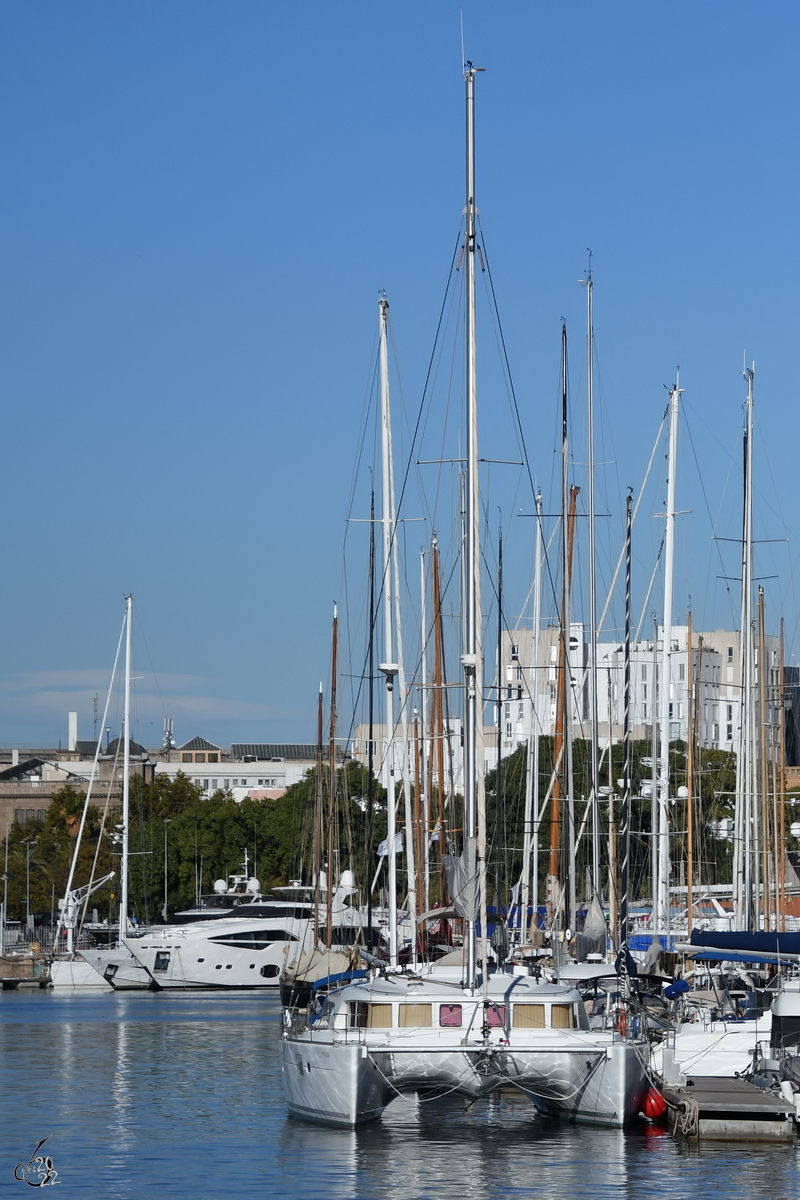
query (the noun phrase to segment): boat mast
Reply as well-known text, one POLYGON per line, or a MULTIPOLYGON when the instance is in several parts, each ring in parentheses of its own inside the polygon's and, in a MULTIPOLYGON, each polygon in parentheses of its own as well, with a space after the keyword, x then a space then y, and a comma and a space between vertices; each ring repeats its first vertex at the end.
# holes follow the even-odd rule
MULTIPOLYGON (((368 775, 367 784, 367 879, 372 871, 374 813, 374 653, 375 631, 375 509, 373 488, 371 492, 370 520, 369 569, 369 633, 368 656, 369 685, 368 700, 368 725, 369 723, 367 762, 368 775)), ((367 931, 366 940, 368 948, 372 950, 372 887, 370 886, 367 897, 367 931)))
MULTIPOLYGON (((694 668, 692 611, 690 607, 687 619, 688 628, 687 637, 688 662, 687 713, 687 897, 687 936, 691 936, 693 920, 693 810, 694 784, 694 716, 693 712, 694 682, 694 668)), ((699 644, 702 648, 702 637, 699 644)))
POLYGON ((743 455, 744 492, 742 555, 742 583, 740 637, 740 682, 741 692, 739 733, 736 772, 736 790, 734 860, 734 913, 736 926, 746 931, 752 930, 751 861, 752 832, 751 827, 752 792, 751 749, 752 655, 751 634, 752 610, 752 499, 753 388, 754 371, 754 367, 743 371, 748 387, 743 455))
POLYGON ((427 650, 428 641, 426 603, 425 553, 421 548, 420 555, 421 614, 422 645, 421 650, 421 772, 422 832, 422 859, 421 866, 424 881, 423 896, 423 911, 430 909, 430 835, 431 831, 430 812, 431 801, 430 792, 430 776, 427 752, 426 732, 427 724, 427 650))
POLYGON ((761 861, 763 930, 770 930, 770 902, 771 896, 768 797, 767 719, 766 686, 768 657, 766 650, 765 627, 765 598, 763 584, 758 588, 758 637, 759 641, 758 660, 759 716, 759 751, 761 810, 761 861))
POLYGON ((125 596, 126 604, 125 682, 124 687, 124 717, 122 817, 121 868, 121 894, 119 914, 119 942, 128 934, 129 887, 128 878, 130 773, 130 687, 131 677, 132 595, 125 596))
POLYGON ((329 783, 328 806, 326 897, 326 948, 330 951, 332 944, 333 871, 336 786, 336 772, 335 749, 338 630, 338 608, 334 604, 332 639, 331 686, 329 741, 329 764, 328 773, 329 783))
POLYGON ((313 861, 315 938, 319 937, 321 889, 321 869, 324 789, 323 780, 323 687, 320 681, 318 698, 317 719, 317 742, 315 804, 313 848, 313 861))
MULTIPOLYGON (((482 720, 479 570, 480 566, 477 420, 476 315, 476 249, 474 78, 477 70, 470 61, 465 66, 466 101, 466 224, 464 245, 466 262, 466 455, 465 620, 462 664, 464 675, 464 774, 465 842, 471 858, 471 848, 476 845, 479 778, 478 744, 479 724, 482 720)), ((476 942, 476 920, 467 922, 467 960, 466 985, 474 989, 477 981, 476 942)), ((475 858, 476 874, 479 866, 475 858)))
POLYGON ((589 614, 590 618, 589 671, 591 735, 590 750, 592 820, 592 885, 595 896, 600 897, 600 826, 598 742, 599 738, 597 670, 596 580, 595 515, 594 444, 593 350, 593 283, 591 273, 591 251, 589 251, 589 266, 585 283, 587 294, 587 379, 588 401, 589 567, 589 614))
POLYGON ((387 835, 390 967, 396 967, 398 963, 396 827, 395 816, 396 799, 395 790, 395 744, 393 690, 398 667, 394 657, 394 645, 392 611, 393 596, 392 577, 392 549, 394 530, 390 480, 391 428, 389 393, 387 322, 388 302, 384 296, 379 300, 380 348, 381 445, 382 449, 382 519, 384 643, 385 661, 378 666, 385 678, 386 753, 384 764, 387 811, 387 835))
POLYGON ((675 506, 679 399, 682 392, 677 382, 669 392, 670 423, 668 468, 668 491, 666 521, 663 637, 661 669, 661 720, 659 768, 659 790, 658 861, 655 929, 669 931, 669 895, 670 852, 669 845, 669 773, 671 664, 674 551, 675 506))
MULTIPOLYGON (((624 981, 623 992, 627 991, 628 934, 630 843, 631 764, 630 694, 631 690, 631 548, 632 526, 632 497, 629 492, 626 503, 624 663, 623 684, 623 795, 621 817, 621 857, 619 919, 619 950, 618 961, 624 981)), ((612 892, 614 884, 609 885, 612 892)))
POLYGON ((501 891, 505 877, 505 867, 506 841, 501 748, 502 722, 502 667, 503 663, 502 648, 503 618, 503 560, 502 527, 498 534, 498 558, 497 591, 498 610, 497 625, 497 698, 496 721, 497 753, 496 776, 496 848, 495 901, 497 909, 497 923, 501 921, 501 891))
POLYGON ((538 897, 539 794, 538 789, 539 765, 539 684, 538 661, 539 635, 541 616, 541 601, 542 499, 540 491, 536 497, 536 530, 533 638, 531 677, 532 714, 531 731, 528 739, 526 768, 526 786, 524 816, 521 904, 522 912, 522 942, 527 940, 527 917, 531 888, 531 873, 534 911, 534 928, 538 927, 537 913, 538 897))

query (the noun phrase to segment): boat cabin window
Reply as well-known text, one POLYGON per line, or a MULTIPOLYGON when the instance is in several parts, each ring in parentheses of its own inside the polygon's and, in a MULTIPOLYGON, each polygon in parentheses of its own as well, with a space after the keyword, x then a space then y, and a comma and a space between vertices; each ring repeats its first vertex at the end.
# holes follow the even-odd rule
POLYGON ((487 1025, 491 1028, 505 1027, 506 1010, 504 1005, 490 1004, 487 1011, 487 1025))
POLYGON ((348 1023, 350 1028, 366 1028, 368 1020, 369 1004, 360 1002, 349 1002, 349 1021, 348 1023))
POLYGON ((512 1024, 514 1028, 534 1029, 545 1028, 545 1006, 541 1004, 522 1004, 518 1003, 513 1005, 512 1012, 512 1024))
POLYGON ((160 972, 168 969, 170 958, 170 953, 163 951, 157 951, 155 956, 154 971, 160 972))
POLYGON ((222 945, 234 948, 246 948, 254 950, 261 950, 276 942, 291 942, 298 941, 298 938, 284 930, 276 929, 274 930, 250 930, 226 934, 209 938, 209 941, 222 945))
POLYGON ((575 1027, 573 1007, 571 1004, 553 1004, 551 1007, 551 1027, 559 1029, 569 1029, 575 1027))
POLYGON ((430 1003, 400 1003, 399 1008, 399 1027, 430 1027, 432 1023, 432 1007, 430 1003))
POLYGON ((771 1046, 776 1047, 787 1048, 800 1046, 800 1018, 793 1016, 784 1016, 773 1013, 772 1017, 771 1038, 771 1046))
POLYGON ((440 1027, 460 1028, 462 1025, 462 1004, 440 1004, 439 1009, 439 1023, 440 1027))
POLYGON ((367 1021, 367 1028, 392 1028, 392 1006, 390 1002, 389 1004, 370 1004, 367 1021))

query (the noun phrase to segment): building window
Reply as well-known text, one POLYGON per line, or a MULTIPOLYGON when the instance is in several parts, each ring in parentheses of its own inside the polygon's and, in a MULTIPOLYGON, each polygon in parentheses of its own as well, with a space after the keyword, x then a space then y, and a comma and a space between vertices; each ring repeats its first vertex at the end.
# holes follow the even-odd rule
POLYGON ((685 681, 685 664, 680 662, 679 667, 679 681, 685 681))
POLYGON ((641 680, 646 681, 647 677, 647 665, 642 663, 640 670, 641 680))
POLYGON ((181 761, 185 763, 191 763, 193 760, 193 755, 190 753, 182 753, 181 757, 181 761))
POLYGON ((523 677, 523 669, 521 665, 517 665, 516 670, 516 679, 520 681, 523 677))
POLYGON ((733 717, 733 705, 728 703, 727 708, 727 721, 732 723, 733 717))
POLYGON ((512 644, 511 649, 511 654, 512 660, 517 660, 519 656, 519 646, 515 644, 512 644))
POLYGON ((206 759, 205 753, 195 753, 195 762, 200 763, 205 763, 206 759))
POLYGON ((669 718, 672 719, 673 715, 673 703, 674 702, 670 701, 669 706, 669 718))
POLYGON ((512 697, 512 686, 509 684, 507 688, 507 698, 509 701, 512 697))
POLYGON ((682 719, 684 715, 684 707, 682 702, 678 702, 678 720, 682 719))
POLYGON ((35 810, 29 808, 26 812, 26 822, 35 819, 35 810))
POLYGON ((14 818, 15 824, 20 825, 24 824, 24 811, 20 809, 16 809, 14 818))
POLYGON ((506 722, 506 738, 510 738, 512 734, 512 726, 510 722, 506 722))
POLYGON ((46 815, 46 810, 37 810, 37 820, 43 822, 45 821, 46 815))
POLYGON ((511 708, 510 704, 506 704, 505 707, 505 715, 506 719, 509 719, 511 714, 511 708))
POLYGON ((212 779, 211 782, 212 790, 215 791, 218 789, 218 779, 212 779))
POLYGON ((646 683, 642 685, 642 696, 643 700, 647 700, 647 685, 646 683))
POLYGON ((229 789, 230 785, 230 780, 229 778, 224 780, 224 787, 226 790, 229 789))
POLYGON ((728 645, 727 650, 727 661, 729 664, 733 662, 733 647, 728 645))
POLYGON ((524 706, 521 702, 518 707, 518 720, 522 720, 524 716, 524 706))
POLYGON ((556 686, 555 682, 551 682, 549 686, 550 688, 550 698, 551 702, 556 700, 556 686))
POLYGON ((727 741, 732 743, 733 737, 733 725, 728 723, 727 728, 727 741))
POLYGON ((208 792, 209 788, 209 781, 210 780, 206 779, 203 782, 203 790, 208 792))
POLYGON ((523 694, 523 690, 521 685, 519 685, 517 689, 517 698, 518 700, 522 700, 523 694))
POLYGON ((243 787, 247 786, 247 780, 242 778, 240 782, 242 787, 243 787))
POLYGON ((208 753, 208 763, 217 763, 219 760, 219 755, 216 753, 208 753))
POLYGON ((713 723, 713 742, 717 742, 719 738, 719 726, 717 723, 713 723))
POLYGON ((647 705, 645 702, 643 705, 643 720, 646 721, 647 719, 647 705))

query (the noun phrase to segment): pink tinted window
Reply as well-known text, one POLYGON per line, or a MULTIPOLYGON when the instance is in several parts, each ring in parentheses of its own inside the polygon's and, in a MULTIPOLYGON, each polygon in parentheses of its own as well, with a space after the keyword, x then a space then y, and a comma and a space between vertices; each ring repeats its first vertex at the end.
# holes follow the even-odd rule
POLYGON ((491 1005, 488 1009, 488 1025, 491 1027, 503 1027, 505 1024, 505 1006, 491 1005))
POLYGON ((439 1007, 439 1025, 442 1027, 461 1027, 462 1023, 462 1006, 459 1004, 441 1004, 439 1007))

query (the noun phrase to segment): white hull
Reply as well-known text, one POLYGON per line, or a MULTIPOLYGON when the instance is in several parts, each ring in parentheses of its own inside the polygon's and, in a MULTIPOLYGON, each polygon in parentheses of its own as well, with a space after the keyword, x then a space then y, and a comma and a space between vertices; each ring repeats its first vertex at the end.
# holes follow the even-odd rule
MULTIPOLYGON (((730 1077, 743 1072, 751 1065, 757 1044, 769 1045, 773 1015, 769 1011, 757 1019, 740 1022, 714 1021, 705 1025, 698 1023, 685 1023, 680 1026, 672 1039, 667 1043, 667 1053, 672 1052, 675 1068, 685 1075, 730 1077)), ((652 1060, 654 1069, 662 1075, 664 1067, 664 1043, 653 1048, 652 1060)))
POLYGON ((159 989, 170 990, 203 989, 277 989, 288 953, 310 948, 313 933, 311 921, 292 919, 235 919, 196 922, 184 927, 165 927, 150 931, 140 939, 126 943, 159 989))
POLYGON ((53 988, 60 990, 77 990, 107 992, 111 991, 111 987, 97 972, 91 964, 83 959, 77 957, 69 960, 57 959, 50 964, 50 981, 53 988))
POLYGON ((354 1126, 377 1118, 386 1105, 400 1093, 454 1093, 474 1100, 511 1087, 527 1096, 540 1112, 574 1122, 619 1127, 637 1119, 649 1084, 643 1065, 644 1047, 629 1043, 613 1032, 586 1029, 584 1008, 577 991, 506 976, 493 976, 487 1001, 454 985, 396 977, 347 985, 331 994, 316 1018, 285 1010, 281 1052, 282 1076, 288 1107, 294 1115, 329 1124, 354 1126), (557 1026, 551 1014, 573 1015, 569 1026, 557 1026), (387 1021, 391 1010, 391 1027, 370 1025, 374 1014, 387 1021), (521 1027, 535 1013, 542 1026, 521 1027), (411 1025, 423 1013, 425 1025, 411 1025), (491 1012, 498 1019, 483 1027, 491 1012), (450 1024, 456 1009, 458 1025, 450 1024))
POLYGON ((86 950, 83 955, 101 979, 115 990, 143 990, 152 989, 153 982, 147 970, 139 964, 129 949, 123 947, 86 950))

